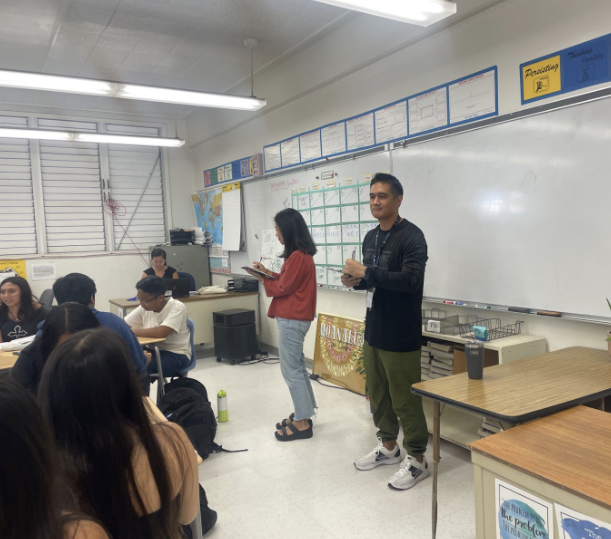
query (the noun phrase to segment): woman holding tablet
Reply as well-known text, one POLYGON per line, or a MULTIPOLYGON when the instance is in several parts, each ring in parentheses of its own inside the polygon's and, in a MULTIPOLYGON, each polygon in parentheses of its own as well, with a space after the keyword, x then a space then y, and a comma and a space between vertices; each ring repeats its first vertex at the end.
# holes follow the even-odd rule
POLYGON ((253 268, 274 278, 269 279, 253 271, 248 272, 262 282, 268 297, 273 297, 267 316, 277 319, 279 339, 279 351, 281 371, 289 389, 294 407, 294 413, 277 424, 276 438, 281 441, 288 441, 311 438, 313 434, 311 418, 314 414, 317 406, 313 391, 304 360, 303 348, 304 340, 315 314, 316 306, 316 274, 313 256, 317 250, 303 218, 298 211, 288 208, 278 213, 275 217, 276 236, 284 247, 282 257, 285 261, 280 273, 269 272, 260 262, 253 262, 253 268))

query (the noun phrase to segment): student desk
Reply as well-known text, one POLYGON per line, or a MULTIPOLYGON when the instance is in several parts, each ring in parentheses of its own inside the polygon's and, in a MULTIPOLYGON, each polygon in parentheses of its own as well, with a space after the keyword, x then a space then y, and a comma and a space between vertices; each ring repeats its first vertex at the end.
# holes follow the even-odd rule
MULTIPOLYGON (((496 537, 496 526, 495 479, 498 478, 550 502, 555 502, 573 510, 606 522, 611 522, 611 463, 608 457, 608 449, 611 445, 611 414, 583 406, 574 408, 528 423, 471 444, 474 476, 477 539, 496 537)), ((561 523, 556 521, 554 537, 560 537, 561 523)))
MULTIPOLYGON (((214 337, 212 313, 223 310, 241 308, 254 310, 258 325, 258 292, 251 292, 243 293, 229 292, 224 294, 202 295, 191 296, 177 299, 187 305, 188 317, 193 320, 195 327, 194 344, 210 343, 214 341, 214 337)), ((110 311, 124 319, 133 309, 139 306, 139 302, 125 299, 110 299, 110 311)))
POLYGON ((607 350, 597 350, 581 347, 572 347, 519 360, 510 363, 484 368, 484 380, 470 380, 466 373, 419 383, 412 386, 412 392, 434 401, 433 454, 433 539, 436 535, 437 505, 437 471, 439 460, 440 420, 440 403, 470 411, 511 424, 522 423, 611 395, 611 359, 607 350))
POLYGON ((0 370, 12 369, 18 358, 18 355, 15 355, 13 351, 0 351, 0 370))

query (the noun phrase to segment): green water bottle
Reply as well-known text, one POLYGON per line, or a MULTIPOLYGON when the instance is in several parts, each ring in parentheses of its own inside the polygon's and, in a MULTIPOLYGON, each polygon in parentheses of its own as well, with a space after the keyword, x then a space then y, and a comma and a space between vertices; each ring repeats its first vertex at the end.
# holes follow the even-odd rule
POLYGON ((218 391, 217 400, 218 422, 227 422, 228 420, 227 393, 223 390, 218 391))

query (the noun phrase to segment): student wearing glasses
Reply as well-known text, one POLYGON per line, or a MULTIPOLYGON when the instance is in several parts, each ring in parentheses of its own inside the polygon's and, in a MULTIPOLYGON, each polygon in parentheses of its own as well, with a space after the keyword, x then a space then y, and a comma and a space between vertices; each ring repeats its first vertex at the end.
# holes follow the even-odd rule
MULTIPOLYGON (((169 377, 176 375, 183 371, 189 366, 191 358, 190 333, 187 324, 187 309, 183 303, 171 297, 165 297, 166 288, 164 280, 157 276, 148 276, 136 283, 137 297, 141 305, 126 316, 125 321, 131 328, 137 337, 162 338, 166 340, 157 344, 160 351, 163 375, 169 377)), ((157 366, 155 361, 151 361, 147 367, 150 374, 157 372, 157 366)))

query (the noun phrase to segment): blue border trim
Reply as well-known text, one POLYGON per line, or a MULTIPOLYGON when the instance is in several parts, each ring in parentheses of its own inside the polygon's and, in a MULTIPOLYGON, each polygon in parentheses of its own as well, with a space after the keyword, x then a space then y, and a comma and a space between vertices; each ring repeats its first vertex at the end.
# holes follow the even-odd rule
MULTIPOLYGON (((249 156, 243 158, 237 159, 209 169, 204 169, 203 173, 204 175, 204 189, 210 188, 215 186, 234 182, 252 178, 253 177, 250 173, 246 176, 241 176, 241 165, 242 161, 252 159, 253 156, 249 156), (222 167, 224 170, 227 165, 231 166, 232 174, 232 180, 227 180, 226 178, 221 182, 217 180, 217 183, 206 186, 205 183, 205 173, 217 170, 222 167), (237 176, 233 173, 238 170, 240 172, 237 176)), ((264 161, 264 154, 263 159, 264 161)))
POLYGON ((444 84, 413 95, 406 98, 408 110, 407 109, 408 115, 407 119, 409 138, 410 138, 445 129, 449 127, 449 84, 444 84), (425 94, 441 89, 441 88, 445 88, 446 92, 446 125, 441 127, 437 127, 429 130, 416 133, 412 134, 409 128, 409 100, 413 99, 425 94))
POLYGON ((607 83, 611 81, 611 34, 607 34, 592 39, 540 57, 521 63, 519 67, 520 93, 521 104, 524 105, 552 97, 585 89, 589 87, 607 83), (607 40, 607 67, 608 73, 606 77, 599 79, 590 79, 592 82, 586 83, 569 85, 569 81, 566 79, 569 67, 565 65, 566 61, 566 55, 570 52, 578 48, 590 46, 594 46, 607 40), (524 83, 522 73, 524 67, 539 62, 544 61, 555 56, 559 56, 561 85, 560 90, 537 97, 524 100, 524 83))
POLYGON ((374 139, 377 146, 392 143, 397 141, 404 140, 409 136, 409 108, 407 102, 408 98, 403 98, 396 101, 383 106, 377 108, 373 110, 374 116, 374 139), (376 112, 390 107, 398 104, 404 102, 405 102, 406 106, 406 124, 405 126, 406 136, 382 141, 377 141, 377 123, 375 117, 376 112))
POLYGON ((471 74, 412 95, 349 117, 336 121, 330 122, 319 127, 302 132, 274 143, 263 146, 263 157, 264 173, 268 173, 286 169, 343 155, 355 153, 395 142, 409 139, 462 124, 475 122, 489 117, 498 115, 498 69, 496 65, 471 74), (450 85, 490 72, 494 71, 495 110, 493 112, 455 123, 450 123, 450 105, 449 101, 450 85), (409 100, 426 93, 446 87, 446 107, 447 125, 412 135, 409 131, 409 100), (407 136, 383 141, 377 141, 375 112, 403 102, 406 104, 406 128, 407 136), (374 143, 370 145, 352 149, 348 149, 347 125, 348 121, 368 115, 372 114, 373 122, 373 135, 374 143), (292 165, 282 165, 282 153, 281 155, 281 167, 268 168, 265 159, 265 148, 279 146, 285 141, 298 138, 300 153, 300 162, 292 165), (322 129, 343 123, 344 129, 344 137, 345 151, 325 155, 322 140, 322 129), (301 162, 301 152, 300 137, 319 130, 321 145, 321 157, 301 162))

